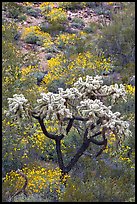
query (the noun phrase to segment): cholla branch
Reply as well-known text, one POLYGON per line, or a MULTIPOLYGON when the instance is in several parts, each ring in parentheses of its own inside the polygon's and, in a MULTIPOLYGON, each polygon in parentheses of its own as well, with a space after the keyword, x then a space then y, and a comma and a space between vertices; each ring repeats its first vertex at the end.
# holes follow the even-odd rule
POLYGON ((66 129, 66 133, 67 135, 73 125, 74 119, 75 118, 71 118, 69 121, 69 122, 66 129))
POLYGON ((96 93, 94 94, 97 98, 106 97, 107 97, 114 94, 115 93, 116 93, 114 90, 113 92, 105 94, 96 93))
MULTIPOLYGON (((79 121, 88 121, 90 119, 88 117, 86 118, 78 116, 73 116, 73 119, 79 121)), ((62 120, 65 121, 70 120, 72 118, 68 118, 66 117, 62 120)))
POLYGON ((104 145, 96 155, 96 157, 97 157, 102 154, 103 150, 105 150, 107 146, 107 139, 104 140, 104 145))
POLYGON ((44 124, 44 120, 39 118, 38 120, 40 125, 43 132, 47 137, 51 139, 56 140, 59 138, 63 139, 62 138, 65 136, 63 134, 59 136, 57 135, 52 134, 48 132, 44 124))
POLYGON ((85 141, 89 138, 87 138, 88 134, 88 130, 89 132, 88 128, 86 128, 83 139, 83 141, 85 141))
POLYGON ((107 140, 105 136, 106 130, 106 128, 103 128, 101 134, 102 132, 102 136, 104 140, 104 145, 96 155, 96 157, 97 157, 102 154, 103 150, 105 150, 107 146, 107 140))

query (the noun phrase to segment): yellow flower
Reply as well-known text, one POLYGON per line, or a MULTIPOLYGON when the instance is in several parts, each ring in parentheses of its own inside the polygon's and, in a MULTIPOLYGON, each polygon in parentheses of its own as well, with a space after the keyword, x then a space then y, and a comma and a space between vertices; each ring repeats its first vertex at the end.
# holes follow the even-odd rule
POLYGON ((125 85, 126 92, 129 94, 134 95, 135 93, 135 86, 129 85, 125 85))

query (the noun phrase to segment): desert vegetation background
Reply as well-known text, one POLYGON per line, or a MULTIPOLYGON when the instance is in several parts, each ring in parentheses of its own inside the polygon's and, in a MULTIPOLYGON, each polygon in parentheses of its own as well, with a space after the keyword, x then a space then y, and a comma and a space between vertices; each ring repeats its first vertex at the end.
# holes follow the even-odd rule
MULTIPOLYGON (((135 2, 2 2, 2 202, 77 202, 135 202, 135 2), (106 148, 98 158, 93 157, 98 149, 95 145, 91 145, 80 158, 69 174, 60 181, 61 172, 58 165, 55 146, 55 142, 46 137, 41 130, 37 121, 33 120, 33 126, 25 120, 18 124, 13 118, 6 115, 8 108, 8 103, 7 99, 12 97, 15 94, 23 94, 35 107, 35 103, 41 92, 49 92, 58 93, 58 88, 71 88, 80 76, 84 80, 87 75, 93 76, 102 75, 104 82, 108 85, 117 83, 124 85, 127 93, 127 102, 117 102, 114 108, 117 111, 121 112, 125 120, 129 122, 133 137, 125 138, 120 151, 114 149, 115 138, 112 134, 106 148), (25 178, 27 178, 27 185, 24 187, 25 178)), ((81 143, 82 139, 76 131, 71 131, 69 137, 65 137, 62 143, 62 151, 65 163, 68 163, 79 147, 81 143)), ((56 131, 56 126, 48 121, 46 121, 47 128, 50 133, 56 131)))

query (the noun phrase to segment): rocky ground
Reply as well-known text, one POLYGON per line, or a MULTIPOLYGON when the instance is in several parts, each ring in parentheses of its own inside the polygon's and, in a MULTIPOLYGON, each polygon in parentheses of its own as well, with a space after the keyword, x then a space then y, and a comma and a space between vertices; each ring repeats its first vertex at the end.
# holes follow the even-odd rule
MULTIPOLYGON (((68 22, 66 25, 65 29, 65 33, 77 33, 81 31, 85 31, 84 29, 91 25, 92 28, 93 26, 93 31, 87 33, 92 39, 92 40, 96 39, 96 36, 101 34, 101 28, 110 24, 112 20, 112 13, 116 13, 122 9, 121 6, 120 2, 113 2, 113 4, 112 5, 107 2, 103 2, 99 5, 98 2, 91 2, 98 5, 87 6, 79 9, 78 8, 73 10, 71 9, 67 9, 67 14, 68 22), (77 18, 83 22, 85 23, 83 25, 82 23, 77 26, 73 23, 73 20, 77 18)), ((48 57, 47 57, 49 54, 53 56, 62 51, 58 50, 53 53, 48 53, 43 46, 40 45, 27 43, 19 37, 16 41, 18 46, 22 53, 25 57, 27 62, 27 57, 25 56, 32 56, 38 66, 39 71, 44 71, 48 70, 48 65, 47 61, 48 57)), ((16 20, 16 18, 11 18, 3 9, 2 14, 3 18, 7 18, 5 19, 10 22, 12 21, 16 22, 20 36, 25 28, 29 28, 31 26, 39 26, 43 23, 46 23, 48 25, 49 22, 47 21, 41 11, 40 6, 42 2, 33 2, 35 3, 31 3, 30 7, 34 12, 35 10, 37 15, 27 14, 29 13, 25 12, 25 20, 21 21, 16 20)), ((110 80, 116 78, 116 81, 120 79, 121 76, 117 73, 113 73, 111 77, 110 76, 110 80)), ((27 2, 17 2, 16 1, 17 5, 22 5, 25 10, 28 7, 27 2)), ((54 2, 55 6, 58 7, 58 2, 54 2)), ((56 35, 57 34, 53 31, 52 36, 56 35)))
MULTIPOLYGON (((116 6, 115 5, 111 6, 110 6, 104 2, 103 1, 102 5, 96 5, 98 6, 94 8, 90 7, 88 7, 81 9, 71 10, 67 10, 67 14, 69 22, 67 29, 66 27, 66 32, 69 31, 67 32, 75 33, 80 31, 84 29, 84 27, 88 26, 90 22, 91 23, 95 23, 100 26, 108 25, 111 21, 111 17, 109 13, 110 12, 102 14, 96 11, 98 7, 99 10, 99 6, 103 7, 104 8, 108 10, 106 11, 114 10, 116 6), (72 23, 74 18, 79 18, 83 20, 85 25, 78 28, 75 28, 72 23)), ((35 58, 39 60, 39 65, 40 69, 45 70, 47 69, 47 61, 45 56, 46 54, 44 48, 35 44, 32 44, 26 43, 22 40, 20 39, 19 38, 17 43, 22 53, 26 55, 30 53, 34 53, 35 57, 35 58)), ((23 29, 27 27, 34 26, 38 26, 43 22, 45 22, 45 19, 41 12, 40 8, 40 4, 43 2, 36 2, 31 5, 32 9, 37 9, 38 13, 38 15, 37 16, 33 16, 26 14, 26 19, 27 20, 19 22, 17 20, 16 23, 19 29, 19 32, 22 33, 23 29)), ((3 16, 6 16, 6 18, 8 21, 12 21, 13 19, 5 15, 7 14, 3 12, 3 16)), ((17 2, 18 5, 23 5, 25 8, 24 2, 17 2)), ((100 32, 100 29, 98 29, 94 32, 94 36, 95 34, 100 32)), ((58 2, 55 2, 57 7, 58 7, 58 2)))

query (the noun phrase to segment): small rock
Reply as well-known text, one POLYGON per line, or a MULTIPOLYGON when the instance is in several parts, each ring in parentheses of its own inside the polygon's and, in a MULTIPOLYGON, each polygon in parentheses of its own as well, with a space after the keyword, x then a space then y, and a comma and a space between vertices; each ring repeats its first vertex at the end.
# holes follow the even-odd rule
POLYGON ((46 48, 42 47, 38 50, 42 52, 46 50, 44 49, 46 48))
POLYGON ((88 15, 86 14, 82 17, 87 18, 88 18, 88 15))
POLYGON ((72 20, 72 18, 70 17, 68 17, 68 20, 72 20))
POLYGON ((71 34, 75 34, 78 33, 78 29, 70 28, 68 28, 64 31, 69 33, 71 34))
POLYGON ((45 56, 47 60, 49 60, 54 57, 53 56, 51 53, 47 53, 45 56))
POLYGON ((129 83, 130 85, 135 86, 135 75, 131 77, 130 76, 129 83))

